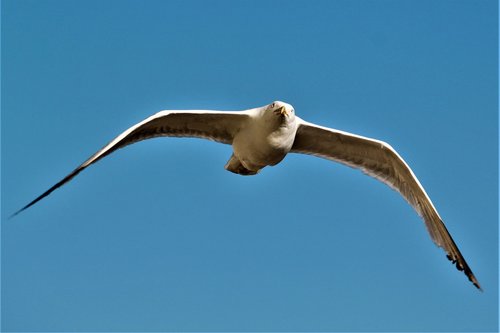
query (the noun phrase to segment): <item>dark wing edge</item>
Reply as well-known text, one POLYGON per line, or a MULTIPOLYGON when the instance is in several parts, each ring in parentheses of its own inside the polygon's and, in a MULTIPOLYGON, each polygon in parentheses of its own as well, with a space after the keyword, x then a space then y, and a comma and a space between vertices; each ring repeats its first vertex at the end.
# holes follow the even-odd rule
POLYGON ((50 194, 55 190, 68 182, 86 168, 106 156, 117 150, 126 146, 146 139, 165 136, 170 137, 190 137, 207 139, 226 144, 231 144, 235 134, 237 133, 249 116, 244 112, 225 112, 202 110, 196 110, 188 111, 180 110, 178 111, 162 111, 131 127, 118 136, 89 158, 65 177, 39 196, 10 216, 9 219, 12 218, 44 198, 50 194))
POLYGON ((391 146, 384 142, 316 125, 301 120, 291 152, 311 155, 334 161, 362 171, 366 174, 379 180, 401 194, 406 201, 411 205, 423 220, 430 235, 435 244, 445 250, 447 258, 455 265, 457 269, 463 271, 468 278, 478 289, 482 290, 477 280, 448 231, 429 197, 409 166, 391 146))

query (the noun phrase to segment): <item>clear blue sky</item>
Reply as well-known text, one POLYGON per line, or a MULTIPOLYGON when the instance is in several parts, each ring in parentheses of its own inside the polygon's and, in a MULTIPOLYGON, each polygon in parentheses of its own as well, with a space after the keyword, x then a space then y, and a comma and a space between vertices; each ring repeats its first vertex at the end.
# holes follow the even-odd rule
POLYGON ((496 331, 498 327, 498 12, 497 1, 121 1, 14 1, 2 1, 2 259, 2 331, 294 331, 496 331), (231 154, 231 147, 203 140, 166 138, 146 141, 123 149, 86 170, 67 185, 12 220, 6 218, 56 182, 121 131, 162 109, 205 109, 240 110, 263 105, 277 99, 291 103, 302 119, 390 142, 410 164, 434 202, 454 238, 483 287, 483 294, 474 288, 431 241, 418 216, 395 191, 353 169, 308 156, 294 155, 253 177, 240 177, 222 169, 231 154))

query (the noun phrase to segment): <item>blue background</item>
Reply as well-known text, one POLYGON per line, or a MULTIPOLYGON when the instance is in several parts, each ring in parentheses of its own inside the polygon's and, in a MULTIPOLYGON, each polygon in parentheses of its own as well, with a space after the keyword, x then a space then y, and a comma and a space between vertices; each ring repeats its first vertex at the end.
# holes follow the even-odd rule
POLYGON ((202 331, 243 330, 290 331, 496 331, 498 327, 498 2, 494 1, 30 1, 2 1, 2 331, 202 331), (292 103, 301 118, 323 125, 387 141, 406 159, 428 192, 484 290, 481 294, 446 259, 443 252, 434 246, 418 216, 396 192, 355 170, 306 155, 289 155, 281 164, 253 177, 241 177, 223 170, 232 148, 204 140, 167 138, 145 141, 117 152, 85 171, 67 185, 12 220, 6 218, 56 182, 121 131, 162 109, 203 109, 240 110, 264 105, 278 99, 292 103))

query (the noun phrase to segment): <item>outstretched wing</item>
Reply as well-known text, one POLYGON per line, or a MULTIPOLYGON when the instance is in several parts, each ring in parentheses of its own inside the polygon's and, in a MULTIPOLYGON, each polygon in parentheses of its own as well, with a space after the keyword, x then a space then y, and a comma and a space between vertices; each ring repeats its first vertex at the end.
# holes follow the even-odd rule
POLYGON ((244 111, 238 112, 225 112, 201 110, 193 110, 183 111, 162 111, 129 128, 89 158, 69 174, 45 192, 12 215, 11 218, 33 205, 69 181, 87 167, 113 152, 126 146, 142 140, 163 136, 178 137, 194 137, 207 139, 227 144, 232 144, 234 136, 244 124, 248 118, 248 114, 244 111))
POLYGON ((423 219, 433 241, 447 252, 447 258, 456 264, 457 269, 462 270, 473 284, 480 289, 480 285, 457 247, 426 192, 408 165, 391 146, 384 142, 316 125, 301 120, 291 152, 309 154, 338 162, 354 168, 361 169, 364 173, 381 181, 400 193, 405 199, 417 212, 423 219))

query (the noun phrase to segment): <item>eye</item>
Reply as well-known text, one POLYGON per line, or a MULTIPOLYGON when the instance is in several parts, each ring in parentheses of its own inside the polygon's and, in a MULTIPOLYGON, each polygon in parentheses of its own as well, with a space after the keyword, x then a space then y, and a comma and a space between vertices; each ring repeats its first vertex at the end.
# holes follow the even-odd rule
POLYGON ((270 107, 272 110, 275 106, 275 103, 273 102, 270 107))

